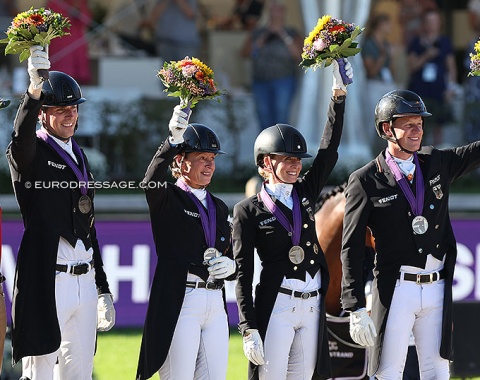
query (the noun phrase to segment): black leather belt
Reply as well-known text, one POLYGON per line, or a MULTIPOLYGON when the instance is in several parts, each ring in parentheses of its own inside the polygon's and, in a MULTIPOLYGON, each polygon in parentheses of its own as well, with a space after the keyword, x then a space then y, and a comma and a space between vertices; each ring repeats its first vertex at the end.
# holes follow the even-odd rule
MULTIPOLYGON (((445 271, 443 268, 442 270, 435 272, 434 272, 427 274, 419 274, 403 273, 403 279, 407 281, 410 281, 415 282, 418 284, 429 284, 439 280, 445 278, 445 271)), ((402 272, 401 271, 399 274, 399 280, 402 276, 402 272)))
POLYGON ((94 260, 89 261, 91 262, 71 265, 65 264, 56 264, 56 269, 57 271, 69 273, 73 275, 80 275, 88 273, 91 268, 93 268, 94 262, 94 260))
POLYGON ((315 297, 320 294, 320 291, 318 290, 307 292, 293 291, 293 290, 280 287, 279 292, 285 294, 290 295, 294 297, 304 299, 308 299, 312 297, 315 297))
POLYGON ((186 283, 186 287, 191 288, 200 288, 210 290, 219 290, 223 289, 225 283, 221 282, 217 282, 211 281, 206 282, 198 281, 199 282, 191 281, 187 281, 186 283))

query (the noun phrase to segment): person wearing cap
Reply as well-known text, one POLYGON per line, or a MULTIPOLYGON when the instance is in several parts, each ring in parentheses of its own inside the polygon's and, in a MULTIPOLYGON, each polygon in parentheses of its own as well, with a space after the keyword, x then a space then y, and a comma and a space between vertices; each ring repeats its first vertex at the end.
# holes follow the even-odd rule
POLYGON ((443 150, 421 146, 424 135, 424 118, 431 116, 422 100, 416 93, 406 90, 395 90, 384 94, 375 107, 375 122, 378 135, 387 141, 387 147, 373 160, 350 175, 345 193, 346 201, 341 255, 343 272, 342 291, 343 309, 350 312, 350 335, 355 342, 368 348, 368 374, 378 379, 396 379, 402 377, 411 333, 413 331, 422 379, 449 379, 449 361, 453 359, 452 344, 452 287, 457 250, 456 243, 449 216, 448 203, 450 188, 453 181, 480 166, 480 142, 443 150), (372 307, 370 316, 366 311, 362 267, 366 228, 371 230, 375 243, 376 254, 372 290, 372 307))
POLYGON ((269 379, 273 380, 291 378, 314 379, 325 379, 330 377, 330 363, 325 313, 324 296, 328 288, 329 278, 328 270, 324 255, 317 238, 314 219, 314 208, 324 186, 338 159, 338 149, 343 127, 346 90, 340 71, 350 80, 354 75, 348 60, 333 64, 333 96, 328 108, 327 121, 316 157, 305 175, 301 176, 302 159, 310 157, 304 137, 295 127, 285 124, 277 124, 265 129, 257 136, 254 146, 254 160, 260 174, 264 179, 260 192, 236 204, 233 215, 233 233, 234 255, 238 267, 236 293, 239 312, 239 329, 243 337, 243 347, 245 355, 249 361, 249 379, 269 379), (253 290, 255 250, 262 263, 259 284, 253 290))
POLYGON ((50 65, 47 53, 38 46, 33 46, 28 60, 29 86, 27 92, 22 96, 14 124, 11 142, 6 150, 14 189, 24 223, 24 231, 18 253, 12 304, 12 333, 13 363, 22 362, 22 380, 48 380, 54 378, 54 368, 58 363, 58 374, 56 379, 65 380, 75 379, 86 380, 92 378, 97 328, 100 332, 109 330, 115 324, 115 312, 106 274, 104 270, 94 223, 94 191, 87 186, 87 182, 93 180, 86 156, 73 139, 77 126, 79 104, 86 101, 76 81, 65 73, 54 71, 48 72, 50 65), (39 70, 47 70, 49 77, 48 81, 39 75, 39 70), (36 130, 37 120, 42 128, 36 130))
POLYGON ((228 208, 226 204, 207 190, 215 171, 215 159, 217 155, 226 153, 221 150, 219 139, 213 130, 202 124, 188 122, 190 111, 176 106, 169 124, 170 135, 159 147, 148 168, 143 182, 150 214, 151 224, 158 260, 152 284, 140 351, 136 380, 150 379, 157 371, 162 379, 225 379, 227 374, 229 332, 224 285, 224 281, 235 279, 236 268, 231 245, 231 228, 228 218, 228 208), (177 182, 167 182, 167 173, 169 168, 177 182))

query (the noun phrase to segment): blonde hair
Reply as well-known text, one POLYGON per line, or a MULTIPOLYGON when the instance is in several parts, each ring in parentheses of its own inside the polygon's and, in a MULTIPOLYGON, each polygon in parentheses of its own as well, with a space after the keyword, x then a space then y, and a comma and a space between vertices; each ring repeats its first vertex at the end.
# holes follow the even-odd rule
POLYGON ((184 153, 177 155, 174 158, 174 159, 169 166, 173 177, 176 179, 178 179, 183 176, 182 175, 181 168, 185 155, 184 153), (182 157, 181 158, 180 162, 177 162, 176 157, 180 155, 182 157))

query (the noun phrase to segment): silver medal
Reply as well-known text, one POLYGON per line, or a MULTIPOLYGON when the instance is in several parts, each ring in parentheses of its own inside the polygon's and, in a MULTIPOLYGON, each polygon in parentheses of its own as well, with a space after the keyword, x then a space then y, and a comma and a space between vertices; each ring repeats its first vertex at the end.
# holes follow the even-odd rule
POLYGON ((295 264, 299 264, 302 262, 303 262, 305 256, 303 248, 299 246, 293 246, 289 251, 289 258, 291 262, 295 264))
POLYGON ((87 195, 82 195, 79 200, 78 205, 78 207, 81 213, 85 214, 89 213, 92 207, 92 202, 91 198, 87 195))
POLYGON ((205 250, 204 255, 204 259, 203 264, 205 265, 209 265, 209 261, 214 258, 222 256, 221 255, 221 253, 215 248, 212 247, 205 250))
POLYGON ((420 215, 415 217, 412 222, 412 228, 415 234, 419 234, 420 235, 425 233, 428 229, 428 222, 426 218, 420 215))

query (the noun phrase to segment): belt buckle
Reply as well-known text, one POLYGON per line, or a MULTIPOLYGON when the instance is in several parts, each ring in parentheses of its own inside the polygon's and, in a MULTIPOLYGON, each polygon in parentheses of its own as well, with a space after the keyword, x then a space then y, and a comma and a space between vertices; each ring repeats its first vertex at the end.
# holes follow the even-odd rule
POLYGON ((311 296, 310 292, 302 292, 300 296, 301 299, 306 300, 310 298, 311 296))
POLYGON ((70 273, 73 275, 80 275, 88 273, 89 265, 88 263, 78 263, 80 264, 72 265, 70 273), (77 271, 78 268, 78 273, 77 271))
POLYGON ((217 285, 216 283, 212 281, 208 281, 205 286, 207 290, 217 290, 217 285))
POLYGON ((421 277, 422 275, 420 274, 415 275, 417 276, 416 280, 416 284, 419 285, 423 282, 421 282, 421 277))

